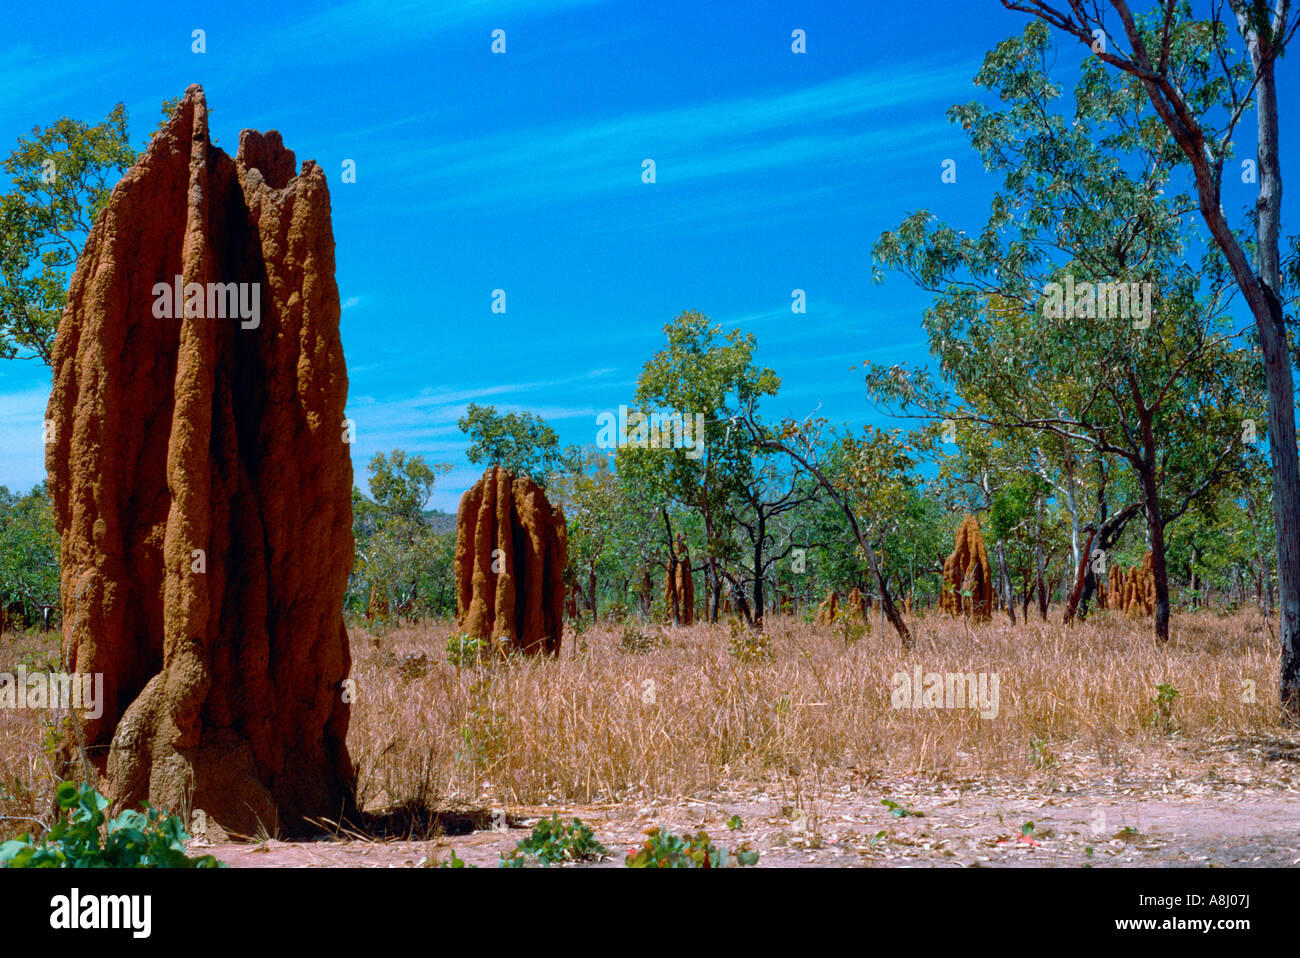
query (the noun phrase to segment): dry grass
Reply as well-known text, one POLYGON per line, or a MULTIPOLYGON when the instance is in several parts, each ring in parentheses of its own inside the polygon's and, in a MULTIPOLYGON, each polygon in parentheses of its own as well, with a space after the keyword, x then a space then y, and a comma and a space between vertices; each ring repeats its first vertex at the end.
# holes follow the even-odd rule
POLYGON ((622 626, 600 626, 584 633, 577 648, 569 635, 560 661, 523 661, 459 669, 443 663, 450 623, 422 623, 375 638, 355 633, 353 665, 359 688, 348 745, 359 766, 360 799, 372 807, 413 799, 436 802, 581 803, 699 794, 727 782, 852 768, 856 775, 1015 778, 1067 761, 1093 769, 1137 764, 1166 752, 1171 737, 1187 743, 1278 732, 1277 653, 1264 620, 1256 613, 1175 615, 1168 649, 1156 648, 1149 621, 1096 612, 1085 624, 1063 629, 1056 609, 1051 623, 973 627, 938 615, 916 620, 917 649, 904 655, 892 631, 874 621, 872 634, 849 645, 837 632, 782 617, 768 622, 771 660, 745 660, 732 654, 732 635, 726 627, 646 628, 667 642, 639 655, 620 650, 622 626), (996 719, 983 719, 970 710, 891 708, 891 676, 920 666, 923 672, 997 673, 1001 704, 996 719), (423 677, 398 672, 404 657, 424 653, 430 665, 423 677), (1179 692, 1163 721, 1153 701, 1161 684, 1179 692), (1253 681, 1255 702, 1243 689, 1253 681))
MULTIPOLYGON (((352 629, 356 698, 349 737, 363 807, 594 803, 698 795, 734 782, 852 774, 866 779, 908 776, 932 780, 1018 781, 1057 767, 1095 776, 1167 760, 1171 740, 1196 753, 1215 740, 1276 736, 1281 730, 1276 691, 1277 641, 1257 612, 1175 614, 1168 649, 1156 648, 1148 621, 1095 612, 1086 624, 1063 629, 1056 609, 1052 621, 1009 628, 1001 621, 975 628, 936 614, 913 621, 918 648, 904 655, 892 631, 874 619, 871 634, 848 645, 840 631, 782 617, 768 621, 769 658, 733 655, 733 634, 726 626, 684 628, 603 624, 566 640, 561 660, 523 660, 457 669, 446 661, 447 622, 425 622, 376 636, 352 629), (970 710, 891 708, 891 675, 918 667, 924 672, 985 672, 999 676, 999 715, 985 720, 970 710), (1160 721, 1153 701, 1161 684, 1178 690, 1167 721, 1160 721), (640 630, 652 648, 641 653, 621 650, 624 629, 640 630), (1245 681, 1254 682, 1255 702, 1242 692, 1245 681)), ((42 712, 0 710, 0 838, 27 830, 48 809, 54 784, 42 712)), ((57 657, 57 634, 0 639, 0 672, 57 657)))
MULTIPOLYGON (((52 805, 54 790, 57 783, 52 760, 46 746, 50 741, 51 713, 41 710, 0 708, 0 841, 29 831, 40 832, 37 821, 44 821, 52 805)), ((59 633, 30 633, 0 635, 0 672, 14 673, 21 665, 31 671, 62 668, 59 659, 59 633)))

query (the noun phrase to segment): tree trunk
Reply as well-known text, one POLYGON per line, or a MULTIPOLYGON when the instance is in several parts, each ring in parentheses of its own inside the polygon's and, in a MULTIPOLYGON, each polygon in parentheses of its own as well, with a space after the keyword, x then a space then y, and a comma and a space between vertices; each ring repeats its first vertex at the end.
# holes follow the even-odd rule
MULTIPOLYGON (((1064 624, 1068 624, 1073 620, 1082 600, 1086 602, 1085 593, 1090 596, 1093 589, 1088 589, 1089 580, 1093 575, 1091 567, 1094 542, 1098 535, 1094 530, 1089 532, 1078 566, 1074 584, 1068 599, 1063 619, 1064 624)), ((1086 603, 1080 618, 1086 617, 1086 603)))
POLYGON ((668 581, 672 587, 668 590, 671 595, 671 609, 672 621, 674 628, 680 627, 681 617, 676 586, 678 561, 671 527, 666 507, 661 507, 661 512, 667 533, 668 540, 668 581))
MULTIPOLYGON (((1146 512, 1152 558, 1152 571, 1155 588, 1154 630, 1156 639, 1160 644, 1167 643, 1170 611, 1164 526, 1153 470, 1145 462, 1140 473, 1146 501, 1146 512)), ((1149 423, 1144 423, 1144 432, 1150 432, 1149 423)))
POLYGON ((1014 605, 1014 597, 1012 591, 1012 585, 1008 571, 1005 556, 1004 545, 1000 540, 997 544, 997 552, 999 567, 999 591, 1002 596, 1011 626, 1017 625, 1014 605))

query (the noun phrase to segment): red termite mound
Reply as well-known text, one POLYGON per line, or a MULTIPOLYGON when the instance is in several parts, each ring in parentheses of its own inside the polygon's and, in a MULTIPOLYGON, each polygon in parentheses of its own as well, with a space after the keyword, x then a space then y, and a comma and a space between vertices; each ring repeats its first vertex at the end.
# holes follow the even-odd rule
POLYGON ((351 463, 343 430, 347 377, 341 343, 329 196, 324 172, 309 160, 295 177, 295 159, 276 132, 243 131, 235 160, 210 142, 204 92, 195 84, 112 194, 80 257, 57 333, 48 416, 54 432, 45 458, 61 547, 64 636, 71 670, 104 675, 104 714, 85 723, 86 749, 108 795, 120 805, 145 800, 245 836, 264 828, 292 834, 310 829, 307 819, 353 813, 353 771, 345 743, 349 717, 344 684, 351 666, 342 602, 353 559, 351 463))
POLYGON ((838 614, 838 593, 833 589, 817 610, 816 624, 821 625, 832 625, 838 614))
POLYGON ((558 655, 562 637, 565 589, 562 577, 567 559, 567 530, 562 510, 551 505, 539 485, 527 476, 516 477, 500 466, 491 467, 463 496, 458 509, 455 566, 458 616, 463 629, 472 636, 490 640, 495 651, 558 655))
POLYGON ((955 616, 969 614, 976 621, 987 621, 991 616, 994 606, 994 593, 990 565, 978 520, 968 514, 964 519, 956 535, 954 551, 947 558, 943 567, 943 591, 940 597, 940 608, 955 616))
POLYGON ((671 567, 665 573, 664 602, 670 614, 673 608, 674 595, 676 597, 678 618, 681 625, 689 625, 693 624, 694 608, 694 587, 691 573, 689 552, 682 536, 678 534, 676 538, 675 551, 677 558, 675 565, 675 578, 671 567))

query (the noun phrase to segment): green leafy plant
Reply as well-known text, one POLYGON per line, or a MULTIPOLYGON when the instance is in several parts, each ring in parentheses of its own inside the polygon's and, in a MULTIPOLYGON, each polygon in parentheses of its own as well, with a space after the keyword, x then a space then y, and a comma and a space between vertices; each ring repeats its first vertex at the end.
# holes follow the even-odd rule
POLYGON ((646 831, 647 838, 641 847, 630 849, 624 863, 630 868, 719 868, 753 866, 758 863, 759 853, 748 849, 744 844, 736 848, 734 855, 725 847, 714 845, 706 832, 701 831, 694 835, 686 834, 674 836, 665 828, 654 827, 646 831))
POLYGON ((449 858, 439 863, 437 868, 477 868, 477 865, 468 864, 457 856, 455 849, 451 849, 449 858))
POLYGON ((511 731, 511 724, 508 716, 493 704, 491 696, 491 679, 488 675, 472 683, 469 689, 472 706, 459 730, 463 747, 457 751, 455 757, 458 761, 473 765, 484 771, 490 771, 506 752, 509 746, 511 731))
POLYGON ((886 799, 880 803, 889 809, 891 816, 896 818, 913 817, 924 817, 924 813, 912 810, 893 801, 886 799))
POLYGON ((1170 684, 1165 683, 1157 685, 1156 694, 1151 701, 1152 710, 1148 720, 1148 724, 1159 727, 1166 732, 1174 731, 1175 725, 1172 714, 1173 703, 1180 697, 1180 693, 1170 684))
POLYGON ((477 664, 485 658, 490 648, 490 641, 464 633, 449 635, 446 644, 447 661, 458 668, 477 664))
POLYGON ((126 810, 107 822, 103 813, 110 801, 89 785, 64 781, 57 787, 56 796, 61 812, 67 812, 38 843, 28 834, 0 845, 0 864, 10 868, 214 868, 223 866, 213 855, 186 857, 184 842, 190 838, 178 816, 161 813, 145 802, 142 811, 126 810))
POLYGON ((743 821, 739 815, 735 813, 726 823, 726 825, 729 830, 738 830, 744 827, 743 821))
POLYGON ((1058 764, 1058 759, 1056 755, 1050 748, 1047 742, 1043 739, 1035 737, 1030 740, 1033 767, 1042 770, 1050 769, 1058 764))
POLYGON ((868 628, 865 622, 850 616, 837 617, 834 627, 835 634, 842 638, 846 646, 851 646, 860 640, 867 634, 868 628))
POLYGON ((608 855, 608 850, 596 839, 591 829, 575 817, 570 825, 564 824, 554 812, 552 817, 538 822, 531 835, 518 843, 510 855, 501 857, 499 867, 520 868, 534 861, 544 867, 572 862, 597 861, 608 855))

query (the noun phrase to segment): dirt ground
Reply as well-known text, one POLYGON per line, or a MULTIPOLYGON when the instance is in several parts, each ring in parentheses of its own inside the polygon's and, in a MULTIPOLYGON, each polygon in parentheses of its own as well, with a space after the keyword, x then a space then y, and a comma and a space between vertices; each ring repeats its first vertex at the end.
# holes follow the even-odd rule
POLYGON ((506 808, 510 827, 492 829, 493 809, 483 809, 479 829, 422 841, 351 839, 195 846, 236 867, 426 867, 446 860, 452 849, 466 864, 494 868, 501 854, 510 851, 541 816, 581 817, 612 855, 592 867, 622 867, 626 851, 641 840, 644 829, 664 823, 675 832, 706 830, 715 842, 733 848, 743 843, 760 852, 759 867, 1209 867, 1292 866, 1300 863, 1300 794, 1296 793, 1300 741, 1279 739, 1228 739, 1189 755, 1188 745, 1170 742, 1168 760, 1137 769, 1101 769, 1067 762, 1019 782, 871 780, 851 768, 836 781, 816 785, 790 778, 735 786, 691 798, 633 801, 616 805, 506 808), (739 828, 727 828, 734 815, 741 819, 739 828))

